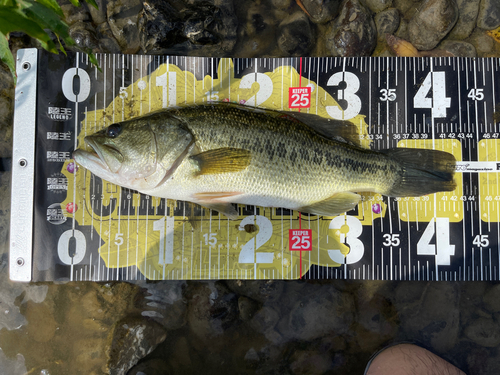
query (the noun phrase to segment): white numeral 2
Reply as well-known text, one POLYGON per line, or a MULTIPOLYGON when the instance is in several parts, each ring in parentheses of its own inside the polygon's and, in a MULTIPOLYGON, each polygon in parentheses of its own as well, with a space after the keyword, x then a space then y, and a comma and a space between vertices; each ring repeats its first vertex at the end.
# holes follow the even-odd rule
POLYGON ((255 250, 259 248, 267 242, 272 236, 273 229, 271 221, 266 217, 259 215, 252 215, 244 218, 239 225, 239 230, 243 231, 246 224, 254 224, 258 226, 259 230, 255 237, 249 240, 243 247, 239 255, 239 263, 273 263, 274 254, 267 252, 256 252, 255 250))
POLYGON ((254 82, 256 82, 260 85, 259 90, 256 94, 246 101, 245 105, 254 106, 258 106, 265 102, 266 100, 270 98, 273 92, 273 83, 271 78, 265 74, 261 73, 251 73, 242 77, 239 88, 242 89, 251 89, 254 82))

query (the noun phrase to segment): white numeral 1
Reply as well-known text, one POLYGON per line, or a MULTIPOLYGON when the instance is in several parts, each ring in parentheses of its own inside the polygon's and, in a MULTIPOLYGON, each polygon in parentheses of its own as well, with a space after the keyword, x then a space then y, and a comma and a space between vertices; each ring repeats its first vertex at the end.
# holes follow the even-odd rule
POLYGON ((168 72, 168 84, 167 81, 167 72, 156 77, 156 86, 161 86, 163 90, 162 91, 162 108, 165 108, 176 105, 176 72, 168 72))
POLYGON ((158 264, 160 265, 173 264, 173 253, 174 231, 174 217, 166 217, 166 234, 165 231, 165 217, 153 222, 153 231, 160 231, 159 254, 159 259, 158 264))
POLYGON ((436 265, 450 265, 450 257, 455 255, 455 245, 450 244, 449 222, 449 218, 436 218, 436 221, 433 217, 429 223, 417 244, 417 255, 436 255, 436 265), (435 233, 436 237, 436 244, 432 244, 430 243, 435 233))
POLYGON ((414 98, 414 108, 432 108, 432 117, 437 118, 446 117, 446 109, 451 106, 451 98, 446 97, 446 83, 445 72, 429 72, 416 94, 414 98), (432 98, 428 98, 427 96, 432 87, 432 98))

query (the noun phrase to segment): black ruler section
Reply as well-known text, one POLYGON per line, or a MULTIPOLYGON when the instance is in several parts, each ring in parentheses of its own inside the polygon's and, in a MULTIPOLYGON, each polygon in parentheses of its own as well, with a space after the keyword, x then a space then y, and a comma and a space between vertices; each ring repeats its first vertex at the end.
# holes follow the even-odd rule
MULTIPOLYGON (((500 105, 499 60, 494 58, 475 59, 459 58, 287 58, 231 59, 160 56, 97 55, 101 71, 90 65, 85 55, 69 53, 67 58, 39 51, 37 121, 33 266, 33 280, 119 280, 177 278, 297 278, 298 271, 282 273, 283 267, 267 268, 263 275, 257 272, 258 258, 254 265, 230 263, 237 256, 225 255, 212 258, 210 244, 221 240, 213 232, 215 213, 207 215, 211 221, 202 225, 197 238, 188 231, 182 233, 183 253, 176 258, 160 254, 164 268, 150 271, 153 260, 150 244, 128 243, 124 231, 113 232, 113 220, 161 221, 165 231, 184 230, 177 222, 190 215, 203 215, 205 210, 180 202, 171 203, 141 195, 131 190, 113 186, 81 169, 82 180, 76 180, 76 166, 71 165, 71 152, 79 146, 78 135, 89 134, 127 116, 137 116, 158 108, 209 101, 234 101, 249 105, 288 110, 288 87, 311 87, 311 107, 301 110, 338 119, 357 121, 363 130, 360 139, 375 150, 398 147, 433 148, 452 152, 459 161, 456 174, 459 187, 454 192, 415 198, 393 198, 366 195, 363 205, 339 219, 332 218, 326 232, 317 234, 323 239, 342 227, 344 242, 351 251, 339 259, 337 250, 322 249, 328 261, 304 265, 308 270, 303 277, 312 279, 443 280, 500 280, 500 182, 498 172, 500 168, 500 105), (78 181, 87 183, 73 202, 69 186, 76 186, 78 181), (71 214, 82 208, 69 204, 79 201, 85 208, 85 213, 79 221, 71 214), (145 258, 131 263, 122 256, 126 250, 132 258, 143 251, 145 258), (178 261, 183 263, 166 276, 166 267, 178 261), (204 253, 198 258, 187 256, 188 251, 204 253), (206 273, 196 273, 189 267, 198 267, 206 273), (166 220, 174 214, 176 222, 166 220)), ((260 244, 262 252, 275 251, 288 240, 288 233, 280 233, 284 217, 290 222, 298 220, 290 210, 276 209, 266 220, 272 228, 269 242, 260 244)), ((241 218, 262 216, 267 211, 253 206, 240 206, 241 218)), ((241 230, 226 221, 227 231, 241 230)), ((227 238, 227 248, 231 248, 233 239, 227 238)), ((307 218, 315 225, 319 220, 307 218)))

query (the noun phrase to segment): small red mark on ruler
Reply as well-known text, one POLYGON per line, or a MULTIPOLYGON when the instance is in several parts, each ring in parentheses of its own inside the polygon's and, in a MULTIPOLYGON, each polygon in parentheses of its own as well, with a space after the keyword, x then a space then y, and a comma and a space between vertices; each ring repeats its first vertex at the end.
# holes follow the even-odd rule
POLYGON ((312 251, 312 229, 301 229, 301 215, 299 212, 299 229, 289 229, 289 251, 299 251, 300 263, 300 271, 299 278, 302 278, 302 251, 312 251))
POLYGON ((301 108, 309 108, 311 104, 311 87, 303 87, 301 82, 302 78, 302 58, 300 58, 299 79, 299 87, 289 87, 289 108, 299 108, 299 112, 301 108))

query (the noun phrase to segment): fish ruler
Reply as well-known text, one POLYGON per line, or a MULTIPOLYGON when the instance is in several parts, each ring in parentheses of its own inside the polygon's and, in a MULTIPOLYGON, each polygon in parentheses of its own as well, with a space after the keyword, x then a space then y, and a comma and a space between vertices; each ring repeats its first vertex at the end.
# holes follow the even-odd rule
POLYGON ((100 70, 92 66, 84 54, 55 55, 33 49, 19 50, 17 58, 18 80, 15 109, 10 250, 10 277, 19 281, 76 280, 199 279, 298 279, 435 280, 500 280, 500 193, 499 182, 500 112, 499 59, 437 58, 276 58, 244 59, 159 56, 98 55, 100 70), (238 205, 239 219, 230 221, 219 213, 188 203, 155 198, 113 185, 76 166, 71 151, 83 145, 83 137, 116 122, 163 108, 215 101, 234 102, 256 107, 313 113, 329 118, 349 120, 358 126, 361 144, 376 150, 396 147, 429 148, 448 151, 457 157, 456 191, 412 198, 393 198, 367 193, 354 211, 334 217, 315 216, 279 208, 267 208, 238 205))

